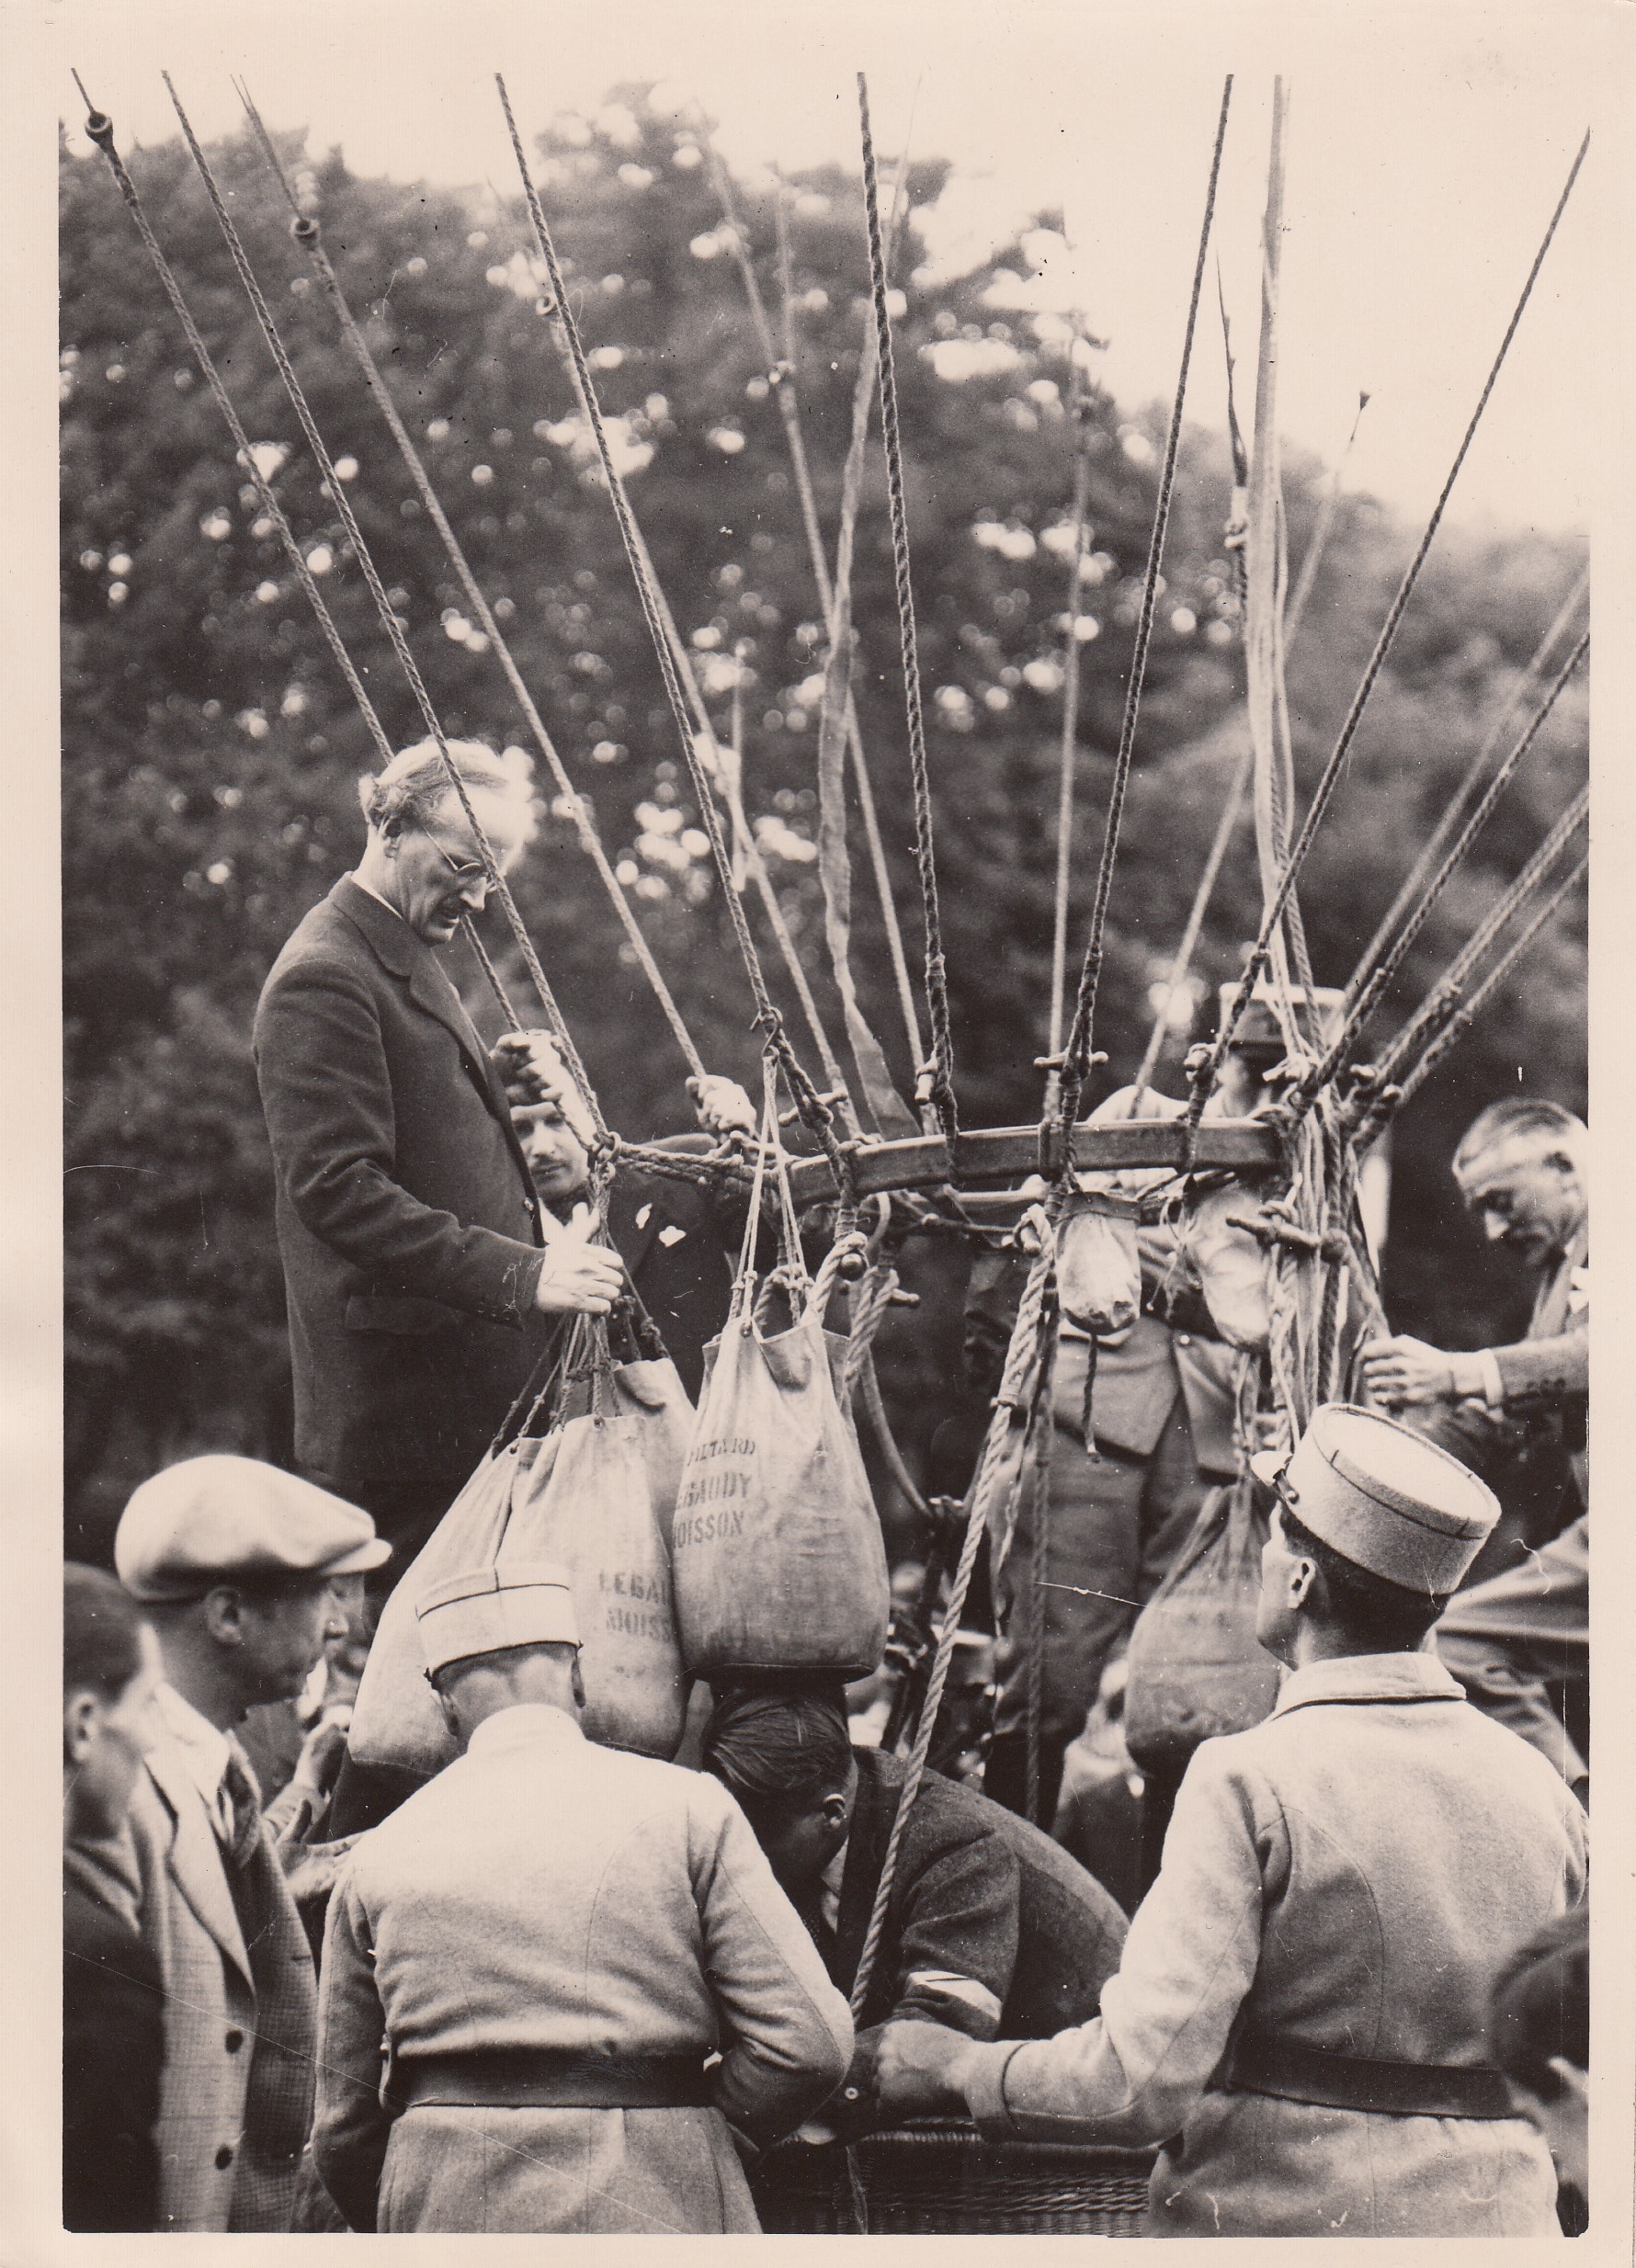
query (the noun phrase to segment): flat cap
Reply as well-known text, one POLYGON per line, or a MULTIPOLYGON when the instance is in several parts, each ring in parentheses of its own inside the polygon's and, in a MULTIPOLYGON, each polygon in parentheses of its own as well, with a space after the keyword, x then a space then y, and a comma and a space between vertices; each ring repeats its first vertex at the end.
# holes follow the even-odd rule
POLYGON ((115 1565, 124 1587, 138 1600, 154 1604, 200 1597, 216 1582, 239 1580, 267 1582, 362 1572, 381 1565, 391 1555, 391 1545, 377 1536, 369 1515, 311 1482, 263 1462, 228 1454, 210 1454, 180 1461, 141 1483, 125 1506, 115 1537, 115 1565))
POLYGON ((1276 1490, 1305 1528, 1349 1561, 1407 1591, 1444 1598, 1455 1591, 1498 1519, 1499 1503, 1486 1484, 1450 1453, 1405 1426, 1369 1409, 1329 1403, 1316 1410, 1301 1441, 1286 1461, 1276 1452, 1261 1452, 1250 1459, 1256 1477, 1276 1490))
POLYGON ((432 1673, 454 1661, 531 1644, 580 1645, 569 1571, 558 1563, 517 1561, 457 1575, 435 1585, 417 1600, 415 1609, 426 1668, 432 1673))

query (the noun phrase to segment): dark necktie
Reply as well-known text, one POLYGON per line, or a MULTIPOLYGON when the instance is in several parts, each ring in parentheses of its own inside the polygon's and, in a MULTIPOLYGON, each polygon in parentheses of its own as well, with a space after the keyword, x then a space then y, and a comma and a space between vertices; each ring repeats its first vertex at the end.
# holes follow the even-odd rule
POLYGON ((235 1865, 242 1867, 247 1864, 262 1840, 261 1795, 245 1756, 237 1743, 230 1741, 229 1758, 222 1776, 222 1791, 232 1814, 233 1832, 227 1850, 235 1865))

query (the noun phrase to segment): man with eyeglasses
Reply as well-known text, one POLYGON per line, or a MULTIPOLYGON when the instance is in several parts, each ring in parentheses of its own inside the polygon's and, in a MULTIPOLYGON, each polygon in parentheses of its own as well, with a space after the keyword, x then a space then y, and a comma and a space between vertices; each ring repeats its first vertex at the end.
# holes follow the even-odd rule
MULTIPOLYGON (((481 846, 437 745, 412 745, 358 785, 369 835, 359 862, 300 924, 269 973, 255 1020, 255 1056, 277 1180, 277 1224, 286 1284, 293 1371, 296 1461, 307 1477, 369 1512, 395 1556, 377 1592, 400 1574, 466 1480, 533 1368, 550 1316, 608 1312, 622 1281, 619 1259, 573 1227, 541 1222, 513 1122, 506 1073, 479 1037, 440 958, 468 913, 481 912, 490 885, 481 846)), ((485 745, 449 743, 474 815, 502 872, 516 861, 534 831, 530 783, 485 745)))

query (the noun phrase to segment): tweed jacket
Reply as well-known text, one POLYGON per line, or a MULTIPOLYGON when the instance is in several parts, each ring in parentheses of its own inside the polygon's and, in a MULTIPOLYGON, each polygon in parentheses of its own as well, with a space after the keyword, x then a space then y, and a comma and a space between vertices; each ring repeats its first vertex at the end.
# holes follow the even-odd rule
POLYGON ((1272 1716, 1249 1731, 1205 1741, 1188 1765, 1165 1845, 1161 1874, 1132 1922, 1119 1973, 1106 1986, 1099 2020, 1044 2042, 979 2047, 968 2099, 988 2134, 1163 2147, 1152 2182, 1150 2235, 1426 2237, 1553 2235, 1555 2179, 1545 2146, 1527 2121, 1391 2115, 1329 2108, 1230 2089, 1225 2075, 1234 2038, 1246 2024, 1283 2040, 1339 2054, 1431 2065, 1482 2065, 1491 1990, 1510 1951, 1585 1894, 1585 1815, 1543 1756, 1470 1707, 1434 1655, 1423 1652, 1317 1662, 1289 1676, 1272 1716))
POLYGON ((849 2015, 735 1804, 715 1781, 665 1763, 591 1745, 563 1711, 521 1706, 486 1719, 462 1756, 356 1844, 332 1902, 324 1951, 314 2163, 349 2224, 360 2229, 634 2233, 754 2231, 756 2225, 733 2134, 754 2149, 791 2128, 839 2082, 852 2046, 849 2015), (640 2057, 722 2053, 711 2082, 714 2107, 510 2110, 415 2105, 394 2118, 388 2105, 398 2067, 414 2055, 512 2047, 640 2057))
POLYGON ((1503 1388, 1506 1412, 1527 1412, 1553 1405, 1564 1413, 1575 1408, 1583 1428, 1583 1412, 1589 1387, 1588 1224, 1579 1230, 1555 1266, 1540 1279, 1525 1340, 1493 1351, 1503 1388))
POLYGON ((394 913, 345 876, 299 925, 268 974, 255 1019, 254 1053, 275 1169, 277 1228, 285 1276, 293 1374, 296 1457, 305 1473, 369 1510, 393 1541, 410 1521, 437 1516, 459 1491, 528 1378, 542 1342, 532 1302, 541 1264, 540 1219, 503 1085, 437 954, 394 913))
MULTIPOLYGON (((1117 1969, 1126 1933, 1126 1918, 1102 1886, 1040 1830, 973 1790, 930 1771, 924 1780, 901 1844, 878 1960, 846 2084, 824 2116, 844 2139, 880 2123, 874 2070, 880 2026, 894 2017, 936 2021, 977 2039, 1042 2037, 1096 2014, 1102 1985, 1117 1969)), ((814 1932, 835 1986, 851 1992, 907 1767, 901 1760, 872 1750, 857 1751, 858 1786, 842 1867, 835 1932, 814 1932)))
POLYGON ((100 1849, 110 1901, 130 1913, 160 1969, 165 1993, 164 2066, 158 2123, 159 2229, 182 2232, 278 2231, 289 2227, 298 2165, 311 2115, 316 1997, 312 1956, 269 1834, 244 1869, 240 1902, 252 1922, 248 1945, 209 1810, 174 1741, 165 1739, 149 1754, 119 1843, 100 1849))

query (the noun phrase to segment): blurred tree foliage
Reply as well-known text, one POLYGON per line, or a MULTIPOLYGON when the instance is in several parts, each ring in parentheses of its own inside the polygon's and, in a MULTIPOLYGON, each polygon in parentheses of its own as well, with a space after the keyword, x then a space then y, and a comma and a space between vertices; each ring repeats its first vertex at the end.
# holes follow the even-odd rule
MULTIPOLYGON (((96 1554, 127 1490, 155 1463, 205 1446, 289 1454, 288 1384, 271 1180, 248 1049, 253 1005, 268 964, 300 916, 354 859, 371 746, 98 157, 62 157, 62 245, 65 1001, 68 1162, 66 1446, 72 1547, 96 1554)), ((576 783, 589 795, 707 1061, 749 1077, 751 1008, 699 834, 673 728, 596 471, 539 303, 540 282, 519 204, 358 178, 283 144, 326 245, 576 783)), ((969 1124, 1029 1119, 1044 1043, 1074 429, 1066 410, 1069 327, 1031 309, 1040 241, 1028 232, 980 269, 952 278, 925 267, 918 221, 948 171, 911 167, 896 350, 962 1110, 969 1124)), ((824 954, 813 790, 824 641, 776 404, 693 122, 623 88, 593 120, 563 118, 541 140, 538 174, 634 500, 724 737, 736 663, 744 672, 746 802, 833 1030, 840 1029, 824 954)), ((1582 564, 1582 547, 1542 538, 1440 539, 1302 887, 1320 981, 1340 982, 1582 564)), ((1097 1038, 1128 1079, 1243 735, 1223 448, 1187 434, 1111 923, 1097 1038)), ((352 501, 448 727, 500 744, 527 738, 256 153, 236 140, 212 153, 352 501)), ((1517 1317, 1517 1287, 1486 1265, 1447 1187, 1446 1160, 1460 1126, 1481 1104, 1520 1086, 1582 1106, 1585 1085, 1583 919, 1557 927, 1398 1128, 1388 1292, 1404 1327, 1474 1344, 1517 1317)), ((178 142, 129 160, 254 441, 399 746, 420 726, 198 184, 178 142)), ((517 891, 614 1124, 636 1137, 683 1127, 683 1065, 562 815, 550 812, 517 891)), ((1155 482, 1163 413, 1122 413, 1093 382, 1084 422, 1091 469, 1091 558, 1079 627, 1083 664, 1075 913, 1082 922, 1119 725, 1155 482)), ((826 539, 832 542, 867 310, 860 197, 835 170, 789 183, 801 399, 826 539)), ((1299 771, 1309 785, 1342 717, 1414 539, 1366 496, 1345 498, 1289 671, 1299 771)), ((854 594, 861 652, 858 703, 912 950, 918 924, 884 477, 871 449, 854 594)), ((1418 997, 1585 769, 1585 694, 1562 703, 1481 845, 1422 937, 1399 989, 1418 997)), ((931 1297, 911 1323, 894 1318, 882 1369, 913 1457, 947 1406, 958 1366, 958 1272, 928 1254, 918 1268, 931 1297)), ((860 842, 855 842, 855 967, 905 1094, 912 1077, 860 842)), ((1212 985, 1238 967, 1258 905, 1247 828, 1221 884, 1199 962, 1212 985)), ((775 322, 779 312, 770 191, 740 185, 742 212, 775 322)), ((1289 468, 1291 554, 1299 563, 1326 477, 1311 462, 1289 468)))

